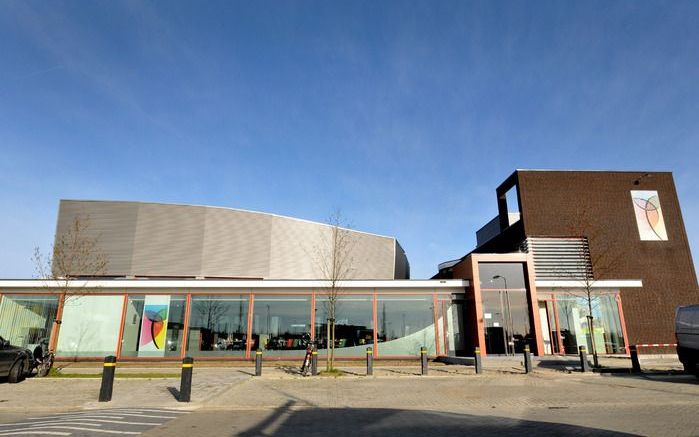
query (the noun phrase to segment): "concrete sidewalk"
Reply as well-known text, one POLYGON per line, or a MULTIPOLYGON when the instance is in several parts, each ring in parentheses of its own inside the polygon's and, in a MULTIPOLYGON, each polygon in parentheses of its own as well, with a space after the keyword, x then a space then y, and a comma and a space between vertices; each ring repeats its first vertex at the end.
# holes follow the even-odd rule
MULTIPOLYGON (((297 365, 264 362, 262 378, 254 378, 254 367, 233 367, 228 363, 223 367, 202 367, 195 363, 192 390, 192 403, 181 403, 177 401, 179 386, 179 367, 168 367, 162 368, 117 366, 117 374, 148 373, 151 378, 115 378, 113 400, 108 403, 97 403, 97 397, 100 385, 100 378, 30 378, 19 384, 0 384, 0 406, 4 412, 19 412, 38 407, 43 411, 67 411, 88 408, 131 407, 136 401, 140 407, 186 408, 190 409, 212 404, 209 402, 233 387, 251 379, 266 381, 293 380, 308 380, 307 385, 324 384, 321 380, 337 380, 347 384, 365 381, 412 379, 447 380, 456 378, 477 381, 473 378, 487 378, 495 383, 499 381, 518 381, 507 376, 518 377, 524 373, 521 357, 490 357, 484 360, 484 375, 475 375, 475 367, 429 362, 429 376, 420 377, 421 369, 417 362, 405 362, 400 365, 386 366, 376 363, 373 377, 366 377, 366 367, 360 362, 341 362, 336 366, 345 373, 340 377, 303 377, 297 365), (157 374, 170 376, 158 378, 157 374)), ((585 375, 579 374, 579 362, 573 357, 546 357, 534 360, 535 367, 533 376, 539 379, 550 379, 565 378, 567 373, 571 373, 570 377, 598 377, 591 374, 585 375)), ((671 372, 680 369, 679 365, 670 359, 641 362, 649 373, 671 372)), ((100 375, 102 368, 95 366, 82 367, 75 365, 63 370, 68 373, 100 375)), ((630 360, 622 358, 602 358, 603 366, 630 367, 630 360)), ((324 369, 324 363, 319 363, 319 370, 324 369)))

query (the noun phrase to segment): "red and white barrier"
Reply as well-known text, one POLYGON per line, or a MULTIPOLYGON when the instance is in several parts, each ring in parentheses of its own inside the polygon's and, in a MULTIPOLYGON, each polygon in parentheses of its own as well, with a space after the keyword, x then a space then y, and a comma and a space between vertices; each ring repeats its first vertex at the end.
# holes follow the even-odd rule
POLYGON ((674 344, 666 343, 658 344, 660 343, 655 343, 653 344, 638 344, 634 345, 638 348, 643 347, 676 347, 677 345, 675 342, 674 344))

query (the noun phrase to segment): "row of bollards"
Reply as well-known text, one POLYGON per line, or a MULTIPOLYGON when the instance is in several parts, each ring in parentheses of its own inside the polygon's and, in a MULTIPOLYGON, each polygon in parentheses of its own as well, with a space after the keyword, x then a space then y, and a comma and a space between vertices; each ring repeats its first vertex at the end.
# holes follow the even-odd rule
MULTIPOLYGON (((373 347, 366 347, 366 376, 373 376, 373 347)), ((420 351, 421 371, 421 375, 428 375, 428 352, 425 347, 421 347, 420 351)), ((262 350, 257 350, 255 354, 255 376, 262 376, 262 368, 263 354, 262 350)), ((311 373, 314 377, 318 374, 317 365, 318 354, 317 350, 313 350, 311 357, 311 373)))
MULTIPOLYGON (((117 361, 115 356, 107 356, 104 360, 100 390, 98 400, 100 402, 109 402, 112 398, 115 373, 117 361)), ((189 357, 185 357, 182 362, 182 366, 180 388, 178 398, 178 402, 190 402, 191 398, 191 390, 193 367, 193 358, 189 357)))
MULTIPOLYGON (((99 402, 111 402, 116 366, 116 356, 108 356, 104 358, 102 378, 99 396, 99 402)), ((183 360, 178 401, 183 402, 190 402, 194 358, 186 357, 183 360)), ((420 351, 421 375, 428 375, 428 349, 421 346, 420 351)), ((366 376, 373 376, 373 347, 366 347, 366 376)), ((480 348, 476 347, 474 351, 474 365, 476 374, 484 373, 480 348)), ((524 349, 524 361, 525 373, 533 372, 532 358, 530 349, 527 344, 524 349)), ((263 351, 258 349, 255 353, 255 376, 262 376, 262 369, 263 351)), ((585 346, 580 346, 580 360, 582 372, 586 372, 590 370, 585 346)), ((318 352, 314 349, 311 353, 311 374, 315 376, 318 372, 317 364, 318 352)), ((636 348, 631 346, 631 354, 635 372, 640 370, 636 348)))

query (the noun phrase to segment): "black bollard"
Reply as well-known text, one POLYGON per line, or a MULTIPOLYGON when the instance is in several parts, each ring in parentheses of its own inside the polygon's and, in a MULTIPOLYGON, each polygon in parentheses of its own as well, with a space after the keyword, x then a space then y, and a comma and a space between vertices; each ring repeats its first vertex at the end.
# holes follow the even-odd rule
POLYGON ((193 358, 189 357, 185 357, 182 362, 181 381, 179 395, 179 402, 190 402, 191 396, 191 390, 193 367, 193 358))
POLYGON ((641 367, 638 354, 638 350, 636 345, 631 345, 630 348, 630 354, 632 365, 632 371, 635 373, 641 373, 641 367))
POLYGON ((525 373, 529 373, 533 371, 532 364, 532 359, 529 345, 525 345, 524 348, 524 361, 525 373))
POLYGON ((580 346, 579 349, 580 359, 581 371, 584 372, 589 372, 590 370, 590 366, 587 357, 587 353, 586 346, 580 346))
POLYGON ((256 352, 255 361, 255 376, 261 376, 262 372, 262 354, 263 354, 262 350, 258 349, 256 352))
POLYGON ((311 360, 311 372, 312 376, 316 376, 318 373, 317 366, 318 356, 317 347, 314 346, 312 351, 311 360))
POLYGON ((113 390, 113 385, 115 373, 116 361, 116 356, 107 356, 104 360, 102 378, 100 390, 99 395, 99 402, 107 402, 111 401, 113 390))
POLYGON ((482 364, 482 359, 479 346, 478 348, 477 346, 474 351, 474 359, 475 373, 480 375, 483 371, 482 364))
POLYGON ((428 361, 427 350, 424 346, 420 348, 421 360, 421 375, 424 375, 423 376, 428 374, 428 361))
POLYGON ((366 350, 366 375, 369 376, 373 375, 373 351, 372 347, 367 347, 366 350))

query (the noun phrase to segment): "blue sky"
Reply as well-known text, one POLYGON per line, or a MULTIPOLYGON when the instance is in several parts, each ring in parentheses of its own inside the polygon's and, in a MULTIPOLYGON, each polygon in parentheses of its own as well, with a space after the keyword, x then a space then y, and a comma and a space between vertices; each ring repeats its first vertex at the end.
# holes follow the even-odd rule
POLYGON ((699 195, 695 177, 699 154, 699 2, 464 2, 327 2, 216 2, 4 1, 0 3, 0 225, 0 278, 31 277, 33 246, 50 248, 59 198, 138 200, 227 206, 324 221, 337 206, 357 230, 397 236, 408 253, 414 278, 431 277, 439 262, 461 256, 475 245, 475 231, 496 214, 495 187, 516 168, 673 170, 693 253, 699 257, 699 195))

